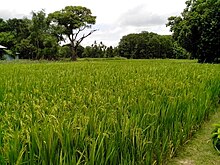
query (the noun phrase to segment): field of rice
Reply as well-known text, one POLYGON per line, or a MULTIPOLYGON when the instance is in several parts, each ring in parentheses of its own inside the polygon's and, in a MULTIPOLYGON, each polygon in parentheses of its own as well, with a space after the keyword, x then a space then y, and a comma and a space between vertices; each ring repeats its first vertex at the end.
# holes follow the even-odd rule
POLYGON ((191 61, 165 60, 113 60, 111 61, 84 61, 60 63, 0 63, 0 164, 41 164, 45 165, 80 164, 98 165, 105 164, 123 165, 134 164, 161 164, 174 155, 175 151, 199 128, 202 122, 215 112, 220 94, 220 65, 200 64, 191 61))

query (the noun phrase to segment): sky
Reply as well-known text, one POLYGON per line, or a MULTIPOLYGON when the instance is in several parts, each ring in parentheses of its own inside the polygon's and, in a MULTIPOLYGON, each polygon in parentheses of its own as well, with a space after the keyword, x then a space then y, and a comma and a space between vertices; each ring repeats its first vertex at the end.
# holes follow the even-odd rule
POLYGON ((180 15, 185 7, 185 0, 5 0, 0 6, 0 18, 6 19, 13 18, 21 18, 26 17, 31 18, 31 12, 34 11, 36 12, 44 9, 46 13, 51 13, 55 11, 63 9, 66 6, 83 6, 89 8, 94 16, 97 16, 96 23, 92 28, 98 30, 82 42, 82 46, 91 45, 95 41, 98 43, 102 41, 105 45, 110 46, 117 46, 121 38, 126 35, 132 33, 139 33, 145 31, 157 33, 163 35, 171 34, 168 27, 166 27, 167 17, 180 15))

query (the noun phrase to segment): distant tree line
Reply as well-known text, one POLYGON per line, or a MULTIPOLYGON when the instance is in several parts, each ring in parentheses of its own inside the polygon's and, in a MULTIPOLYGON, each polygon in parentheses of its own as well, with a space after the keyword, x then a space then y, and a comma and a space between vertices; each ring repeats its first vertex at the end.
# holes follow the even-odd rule
MULTIPOLYGON (((95 40, 94 43, 90 46, 82 47, 84 46, 79 45, 76 51, 79 58, 109 58, 118 56, 118 48, 116 47, 109 46, 109 47, 103 44, 103 42, 97 43, 95 40)), ((71 56, 71 49, 69 49, 69 44, 65 45, 60 48, 59 57, 62 58, 70 58, 71 56)))
POLYGON ((142 33, 136 34, 130 34, 123 37, 122 38, 119 43, 118 50, 120 56, 128 58, 139 59, 143 59, 162 58, 173 58, 178 59, 189 58, 190 54, 184 49, 177 44, 172 38, 172 36, 166 35, 159 35, 155 33, 143 32, 142 33))
POLYGON ((106 46, 101 42, 99 43, 95 42, 90 46, 82 47, 81 42, 87 37, 96 31, 96 29, 91 29, 88 33, 84 33, 85 29, 90 29, 95 24, 96 18, 89 9, 79 6, 68 6, 61 10, 51 13, 47 16, 44 10, 37 12, 32 12, 32 18, 30 19, 25 18, 21 19, 14 18, 12 19, 4 20, 0 18, 0 44, 6 46, 10 51, 15 53, 18 52, 20 57, 24 59, 41 59, 56 60, 62 58, 69 58, 75 61, 77 57, 84 58, 108 58, 118 56, 135 59, 169 58, 182 59, 188 58, 193 59, 199 59, 199 62, 206 62, 211 63, 220 61, 220 0, 186 0, 186 7, 180 16, 171 16, 168 20, 167 25, 173 33, 172 36, 168 35, 159 35, 155 33, 150 33, 145 31, 137 34, 129 34, 122 37, 117 47, 106 46), (61 47, 61 43, 65 43, 65 45, 61 47))
MULTIPOLYGON (((19 58, 24 59, 31 59, 36 60, 40 59, 55 60, 62 58, 72 58, 72 53, 71 44, 67 44, 62 46, 58 42, 63 41, 63 37, 58 26, 50 25, 48 18, 51 19, 51 14, 46 18, 46 14, 43 10, 41 11, 32 13, 32 19, 19 19, 15 18, 7 20, 0 19, 0 43, 15 53, 19 51, 19 58)), ((156 34, 156 33, 143 32, 138 34, 130 34, 123 36, 119 43, 117 47, 107 46, 102 42, 98 43, 96 41, 90 46, 83 47, 79 44, 75 50, 74 50, 78 57, 83 58, 109 58, 117 56, 136 59, 163 58, 189 58, 190 54, 181 47, 173 40, 172 36, 166 35, 165 36, 156 34)))
POLYGON ((108 47, 101 42, 99 44, 95 41, 91 46, 87 46, 85 47, 83 52, 81 56, 83 58, 109 58, 118 56, 117 47, 114 48, 111 46, 108 47))

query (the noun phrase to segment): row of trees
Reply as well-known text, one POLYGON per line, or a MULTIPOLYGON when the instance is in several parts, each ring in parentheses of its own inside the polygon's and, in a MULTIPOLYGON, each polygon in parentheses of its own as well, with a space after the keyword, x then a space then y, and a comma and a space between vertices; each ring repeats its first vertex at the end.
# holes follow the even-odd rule
POLYGON ((56 58, 56 57, 58 50, 58 42, 57 38, 53 35, 51 35, 51 33, 49 29, 49 26, 46 21, 46 15, 44 11, 36 12, 38 13, 33 12, 32 15, 32 19, 30 20, 26 18, 22 19, 18 19, 16 18, 5 21, 2 19, 0 19, 0 43, 5 46, 13 52, 19 52, 21 58, 32 59, 41 59, 39 58, 51 59, 56 58))
POLYGON ((153 33, 143 32, 139 34, 130 34, 122 38, 119 44, 118 51, 120 56, 123 56, 129 58, 136 58, 140 59, 145 58, 185 58, 198 59, 199 62, 212 63, 220 63, 220 0, 186 0, 186 7, 180 16, 171 16, 168 20, 167 26, 171 27, 170 28, 171 32, 173 32, 172 36, 163 36, 153 33))
MULTIPOLYGON (((32 13, 32 19, 15 19, 17 18, 6 20, 0 19, 0 43, 6 46, 15 53, 15 52, 19 52, 20 58, 27 59, 48 59, 71 58, 75 61, 77 56, 81 58, 89 57, 92 58, 105 58, 119 56, 136 59, 141 58, 188 58, 188 54, 175 43, 174 42, 171 36, 163 36, 153 33, 143 32, 139 34, 130 34, 123 37, 119 43, 119 46, 114 48, 112 46, 108 47, 101 42, 99 43, 95 42, 90 46, 82 47, 80 44, 82 40, 95 31, 93 30, 85 35, 83 35, 77 39, 77 35, 85 29, 91 26, 83 24, 73 27, 76 23, 76 22, 64 21, 73 17, 73 15, 64 17, 68 12, 66 10, 59 11, 52 13, 47 16, 44 10, 32 13), (71 43, 64 46, 60 46, 59 42, 64 42, 68 39, 71 43), (60 25, 66 23, 66 25, 60 25)), ((77 22, 84 21, 82 19, 77 22)), ((84 11, 85 9, 79 8, 84 11)))
MULTIPOLYGON (((108 47, 102 43, 103 42, 97 43, 96 41, 90 46, 88 46, 84 47, 80 45, 78 46, 76 51, 77 53, 77 57, 82 58, 109 58, 118 56, 118 51, 117 47, 114 47, 114 48, 111 46, 108 47)), ((71 52, 70 45, 68 44, 66 45, 61 47, 59 53, 59 57, 62 58, 71 58, 71 52)))
POLYGON ((159 35, 155 33, 143 32, 142 33, 136 34, 130 34, 123 37, 122 38, 119 43, 118 49, 119 55, 128 58, 140 59, 161 58, 178 58, 176 59, 185 58, 189 58, 190 55, 182 48, 172 39, 172 36, 166 35, 159 35))
POLYGON ((44 10, 37 12, 32 12, 32 19, 15 19, 17 18, 6 20, 0 19, 0 43, 6 46, 14 52, 19 52, 21 58, 36 59, 56 59, 65 52, 70 53, 71 60, 76 60, 77 54, 77 48, 79 48, 81 42, 87 37, 97 30, 92 30, 87 33, 80 34, 86 29, 90 29, 93 24, 95 24, 96 17, 92 15, 91 11, 85 7, 77 6, 68 6, 61 10, 51 13, 47 16, 44 10), (66 51, 66 46, 63 51, 62 47, 58 44, 62 42, 70 42, 69 47, 72 51, 66 51))
POLYGON ((81 56, 79 57, 86 58, 109 58, 113 57, 118 56, 118 51, 117 47, 114 48, 111 46, 108 47, 101 42, 99 44, 95 41, 91 46, 87 46, 85 47, 83 52, 81 56))
MULTIPOLYGON (((143 32, 142 33, 136 34, 129 34, 125 36, 123 36, 119 43, 118 47, 114 47, 110 46, 108 47, 101 42, 97 44, 96 40, 91 46, 86 46, 85 48, 81 46, 80 45, 77 49, 78 57, 83 58, 109 58, 118 56, 123 57, 130 59, 143 59, 162 58, 185 59, 190 58, 190 54, 186 50, 179 46, 177 42, 175 42, 172 38, 172 36, 166 35, 159 35, 155 33, 143 32)), ((70 57, 69 56, 65 56, 65 54, 70 54, 70 52, 68 53, 64 53, 62 54, 66 57, 70 57)), ((67 46, 65 46, 66 50, 68 52, 69 50, 67 46)))
POLYGON ((86 29, 90 29, 95 24, 96 18, 89 9, 79 6, 68 6, 61 10, 51 13, 47 16, 44 11, 34 12, 32 14, 32 19, 15 19, 17 18, 6 20, 0 19, 0 44, 8 47, 13 52, 19 52, 21 58, 34 59, 57 59, 61 57, 69 57, 73 60, 76 60, 77 56, 82 57, 86 57, 101 58, 117 56, 140 59, 147 58, 195 58, 199 59, 199 62, 220 62, 220 0, 186 0, 186 7, 180 16, 173 16, 169 18, 167 25, 174 34, 171 36, 165 36, 147 32, 143 32, 138 34, 130 34, 123 36, 119 43, 118 47, 114 48, 105 46, 102 42, 98 44, 95 42, 92 46, 88 46, 84 48, 80 45, 82 41, 96 31, 96 29, 91 29, 88 33, 84 33, 86 29), (61 47, 60 42, 68 42, 68 45, 61 47))

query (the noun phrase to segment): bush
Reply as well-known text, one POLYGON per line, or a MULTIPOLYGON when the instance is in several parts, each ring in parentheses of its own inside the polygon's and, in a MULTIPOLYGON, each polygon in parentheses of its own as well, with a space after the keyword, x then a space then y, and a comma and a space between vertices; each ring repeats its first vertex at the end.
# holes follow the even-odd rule
POLYGON ((176 42, 174 42, 173 47, 173 55, 175 59, 189 59, 190 55, 190 53, 188 52, 183 48, 176 42))
POLYGON ((215 124, 215 128, 212 133, 212 141, 215 149, 220 153, 220 124, 215 124))

